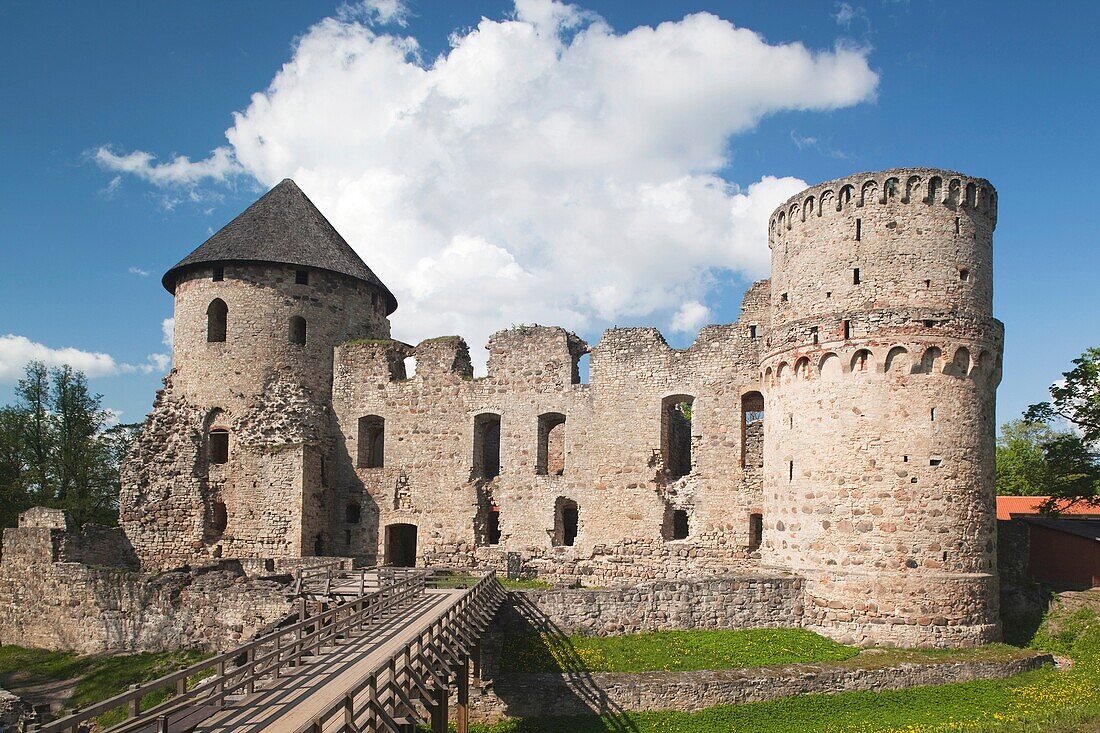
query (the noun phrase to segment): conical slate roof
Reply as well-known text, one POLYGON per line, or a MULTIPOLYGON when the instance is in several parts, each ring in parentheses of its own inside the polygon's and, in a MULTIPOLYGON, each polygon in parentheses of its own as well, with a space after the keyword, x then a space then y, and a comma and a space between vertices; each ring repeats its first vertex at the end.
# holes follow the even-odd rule
POLYGON ((291 179, 286 178, 164 274, 161 284, 173 294, 178 274, 194 266, 230 262, 259 262, 283 264, 327 270, 349 276, 382 288, 387 300, 387 313, 392 313, 397 307, 396 298, 355 252, 324 216, 291 179))

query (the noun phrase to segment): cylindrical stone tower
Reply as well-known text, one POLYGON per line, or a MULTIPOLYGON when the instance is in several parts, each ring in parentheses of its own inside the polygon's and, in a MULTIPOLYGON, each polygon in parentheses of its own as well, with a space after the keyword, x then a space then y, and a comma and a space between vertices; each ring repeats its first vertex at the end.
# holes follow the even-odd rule
POLYGON ((996 220, 996 192, 987 181, 943 170, 896 169, 853 176, 815 186, 788 200, 770 219, 772 326, 761 368, 766 391, 763 563, 788 569, 806 578, 806 625, 848 642, 916 646, 953 646, 983 643, 999 637, 996 567, 994 474, 995 390, 1000 378, 1003 325, 992 317, 992 235, 996 220))

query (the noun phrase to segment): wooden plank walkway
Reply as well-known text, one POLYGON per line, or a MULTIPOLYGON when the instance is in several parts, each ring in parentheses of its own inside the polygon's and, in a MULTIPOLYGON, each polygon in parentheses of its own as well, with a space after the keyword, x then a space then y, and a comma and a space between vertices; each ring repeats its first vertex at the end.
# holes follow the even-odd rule
POLYGON ((429 625, 453 607, 467 591, 458 590, 427 590, 422 597, 366 635, 351 639, 291 670, 265 688, 234 702, 193 728, 194 733, 226 733, 293 732, 301 729, 339 701, 348 689, 422 633, 429 625))

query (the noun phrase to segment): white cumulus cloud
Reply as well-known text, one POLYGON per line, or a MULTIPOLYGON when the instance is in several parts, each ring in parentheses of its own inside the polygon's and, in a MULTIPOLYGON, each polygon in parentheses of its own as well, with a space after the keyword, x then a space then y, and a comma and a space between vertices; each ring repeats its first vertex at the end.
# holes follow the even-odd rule
POLYGON ((26 366, 33 361, 41 362, 48 367, 58 367, 67 365, 91 378, 122 374, 141 373, 150 374, 167 372, 170 367, 171 357, 165 354, 149 354, 144 362, 137 364, 119 362, 109 354, 98 352, 91 352, 71 347, 53 348, 20 335, 9 334, 0 336, 0 383, 13 383, 24 377, 26 366))
POLYGON ((671 323, 672 331, 692 333, 705 324, 711 313, 708 307, 696 300, 684 302, 673 316, 671 323))
POLYGON ((757 277, 767 273, 766 221, 773 207, 805 186, 801 180, 773 175, 736 185, 730 142, 776 111, 827 111, 870 100, 878 82, 862 48, 811 50, 798 43, 772 44, 756 33, 707 13, 619 33, 586 9, 550 0, 517 0, 511 18, 487 19, 452 36, 449 51, 425 61, 416 38, 378 31, 386 4, 377 0, 319 22, 298 38, 292 56, 264 91, 257 92, 226 133, 229 144, 196 163, 181 155, 163 164, 144 151, 122 154, 103 147, 95 156, 107 170, 132 174, 161 187, 220 181, 242 172, 270 187, 286 176, 294 178, 394 292, 402 305, 393 318, 395 337, 411 340, 458 332, 477 348, 491 331, 519 322, 553 323, 588 332, 613 323, 642 319, 684 330, 696 327, 721 271, 757 277))
POLYGON ((26 365, 32 361, 39 361, 50 367, 58 367, 66 364, 90 377, 96 377, 117 373, 120 367, 111 356, 105 353, 83 351, 75 348, 52 348, 19 335, 7 334, 0 337, 0 382, 14 382, 23 377, 26 365))

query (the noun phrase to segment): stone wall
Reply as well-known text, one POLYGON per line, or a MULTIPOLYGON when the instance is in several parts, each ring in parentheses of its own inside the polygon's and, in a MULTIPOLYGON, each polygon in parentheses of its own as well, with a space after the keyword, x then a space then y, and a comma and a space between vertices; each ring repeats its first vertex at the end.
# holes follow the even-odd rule
POLYGON ((517 674, 490 683, 471 686, 471 718, 481 722, 492 722, 507 717, 528 717, 602 714, 615 718, 621 712, 668 710, 692 712, 720 705, 736 705, 806 694, 831 694, 855 690, 876 691, 1004 678, 1054 663, 1050 654, 1030 653, 1009 661, 985 661, 906 663, 886 666, 828 665, 803 664, 779 668, 633 673, 517 674))
POLYGON ((551 627, 555 633, 596 636, 605 636, 675 629, 725 629, 800 626, 802 616, 802 580, 793 577, 777 575, 744 575, 709 579, 647 582, 633 587, 608 589, 567 589, 511 592, 494 625, 495 634, 525 633, 551 627))
POLYGON ((288 582, 248 577, 234 564, 150 575, 105 565, 129 563, 127 556, 114 557, 115 535, 108 535, 102 545, 95 545, 96 538, 105 539, 99 531, 71 536, 67 530, 39 525, 5 529, 0 567, 0 643, 87 653, 172 650, 182 648, 228 649, 292 613, 288 582), (76 548, 85 557, 101 561, 95 566, 66 560, 76 548))

